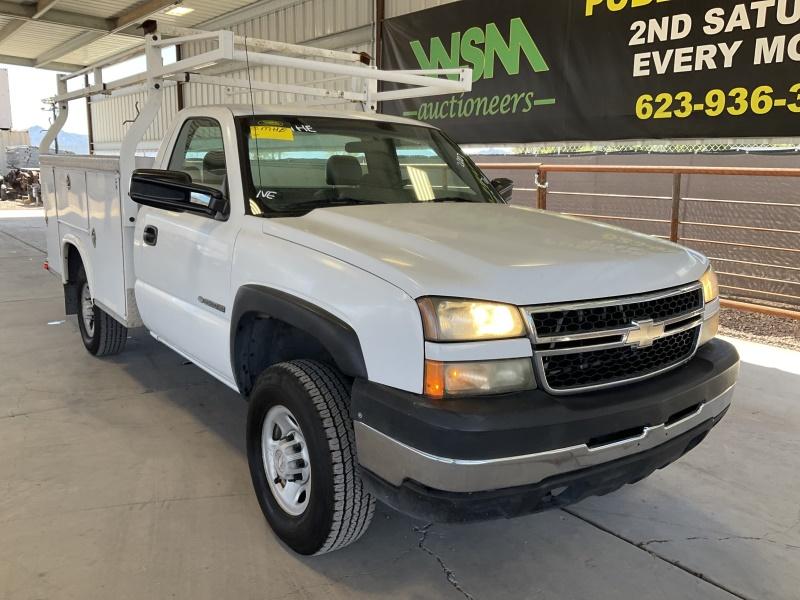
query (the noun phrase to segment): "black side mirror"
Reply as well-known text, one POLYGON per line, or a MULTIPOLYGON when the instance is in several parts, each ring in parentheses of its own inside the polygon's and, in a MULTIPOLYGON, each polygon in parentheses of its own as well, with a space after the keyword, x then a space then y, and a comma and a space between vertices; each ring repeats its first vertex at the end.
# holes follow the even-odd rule
POLYGON ((193 183, 190 176, 186 172, 154 169, 136 169, 132 175, 129 194, 132 200, 140 204, 174 212, 188 212, 218 219, 224 219, 228 211, 228 201, 220 190, 213 187, 193 183))
POLYGON ((504 200, 509 201, 511 200, 513 193, 514 184, 513 180, 506 178, 498 178, 491 181, 492 185, 497 192, 504 200))

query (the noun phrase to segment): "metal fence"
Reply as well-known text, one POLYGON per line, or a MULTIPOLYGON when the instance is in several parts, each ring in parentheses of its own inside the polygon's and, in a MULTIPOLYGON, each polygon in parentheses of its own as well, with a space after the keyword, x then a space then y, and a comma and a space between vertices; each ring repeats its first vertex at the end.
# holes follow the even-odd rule
POLYGON ((800 151, 800 145, 796 138, 772 138, 763 140, 744 139, 740 140, 641 140, 601 142, 579 142, 520 144, 510 145, 509 148, 529 156, 546 160, 550 157, 567 156, 653 154, 747 154, 786 154, 800 151))
POLYGON ((533 186, 521 190, 535 192, 535 204, 538 208, 609 223, 615 223, 700 250, 710 257, 719 272, 723 297, 744 302, 748 308, 800 318, 800 202, 771 200, 763 198, 737 199, 693 196, 685 191, 687 178, 715 176, 729 178, 778 178, 793 182, 800 180, 800 169, 790 168, 635 166, 519 163, 482 163, 480 167, 487 171, 526 171, 533 186), (609 184, 599 174, 648 178, 646 189, 657 189, 656 193, 620 194, 602 189, 598 184, 609 184), (555 185, 554 174, 579 174, 594 177, 588 186, 577 191, 562 189, 555 185))

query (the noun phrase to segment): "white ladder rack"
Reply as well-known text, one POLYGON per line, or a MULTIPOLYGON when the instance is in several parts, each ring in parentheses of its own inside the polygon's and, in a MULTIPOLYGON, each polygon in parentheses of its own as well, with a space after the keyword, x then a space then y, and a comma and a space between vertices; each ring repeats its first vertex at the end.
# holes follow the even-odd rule
POLYGON ((158 30, 144 35, 143 45, 117 54, 72 73, 57 76, 57 95, 46 100, 57 108, 57 117, 40 144, 40 154, 48 154, 51 145, 67 120, 70 101, 83 98, 99 98, 142 92, 147 92, 147 99, 138 116, 124 137, 120 152, 122 161, 130 156, 131 163, 137 146, 157 115, 163 101, 164 87, 178 83, 217 84, 226 88, 283 93, 314 97, 328 100, 357 103, 364 111, 377 112, 377 102, 467 92, 472 88, 472 70, 467 68, 395 71, 382 70, 364 63, 364 55, 236 35, 230 31, 205 31, 173 27, 162 27, 158 30), (322 86, 331 78, 291 84, 267 81, 224 77, 212 73, 219 67, 242 69, 256 66, 274 66, 320 73, 337 78, 351 78, 352 91, 330 89, 322 86), (146 57, 146 71, 109 82, 103 81, 103 68, 123 62, 141 54, 146 57), (169 45, 214 42, 217 47, 166 65, 163 61, 162 50, 169 45), (93 84, 68 91, 66 82, 92 73, 93 84), (405 86, 394 90, 378 91, 379 81, 405 86))
POLYGON ((117 54, 72 73, 57 76, 57 94, 48 100, 57 110, 56 119, 40 143, 40 155, 48 155, 51 145, 67 120, 70 101, 82 98, 104 97, 135 92, 145 92, 148 96, 138 115, 125 134, 120 148, 119 169, 123 197, 127 197, 130 179, 136 165, 136 150, 148 129, 157 117, 163 102, 165 86, 180 83, 218 84, 225 87, 294 94, 358 103, 364 111, 376 112, 380 101, 468 92, 472 87, 472 70, 467 68, 402 71, 381 70, 363 63, 363 55, 235 35, 232 31, 210 31, 164 27, 160 31, 152 20, 145 29, 143 45, 117 54), (213 67, 249 68, 261 65, 283 67, 353 79, 352 91, 333 90, 323 87, 326 79, 293 84, 221 77, 207 72, 213 67), (103 68, 128 60, 143 53, 146 59, 146 71, 109 82, 103 80, 103 68), (162 53, 164 47, 195 42, 211 43, 216 48, 164 65, 162 53), (66 88, 68 81, 89 74, 93 76, 93 84, 70 91, 66 88), (378 81, 406 86, 387 91, 378 91, 378 81))

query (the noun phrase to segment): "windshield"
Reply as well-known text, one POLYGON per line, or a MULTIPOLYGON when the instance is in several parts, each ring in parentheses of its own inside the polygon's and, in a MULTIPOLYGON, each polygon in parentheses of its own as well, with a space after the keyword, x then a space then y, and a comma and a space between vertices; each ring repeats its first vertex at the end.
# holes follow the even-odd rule
POLYGON ((430 202, 503 202, 486 178, 468 157, 439 131, 427 127, 344 118, 316 117, 260 116, 239 119, 240 126, 245 183, 248 200, 248 213, 257 216, 286 216, 306 213, 316 208, 364 204, 388 204, 430 202))

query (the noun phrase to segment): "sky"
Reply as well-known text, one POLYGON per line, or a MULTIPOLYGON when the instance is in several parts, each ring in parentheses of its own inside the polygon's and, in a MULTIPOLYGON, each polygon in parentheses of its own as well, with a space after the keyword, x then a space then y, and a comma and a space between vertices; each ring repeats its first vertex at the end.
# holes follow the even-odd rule
MULTIPOLYGON (((56 93, 56 72, 46 70, 0 64, 0 68, 8 69, 12 117, 12 129, 17 130, 26 130, 32 126, 37 125, 47 129, 52 114, 42 109, 47 107, 40 100, 56 93)), ((63 130, 73 133, 87 134, 87 125, 85 100, 71 102, 69 118, 63 130)))

